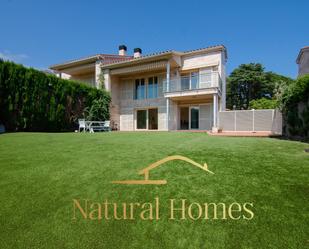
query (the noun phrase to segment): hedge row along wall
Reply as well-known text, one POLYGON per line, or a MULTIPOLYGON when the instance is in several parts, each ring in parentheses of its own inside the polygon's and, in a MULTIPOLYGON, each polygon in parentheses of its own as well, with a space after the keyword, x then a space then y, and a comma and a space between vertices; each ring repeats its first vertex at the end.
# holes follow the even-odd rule
POLYGON ((287 137, 299 139, 304 140, 309 140, 309 74, 299 78, 291 85, 287 89, 284 93, 282 98, 284 121, 284 125, 283 129, 284 133, 287 137))
POLYGON ((64 131, 73 130, 76 126, 77 119, 83 117, 84 108, 91 107, 94 100, 101 99, 106 107, 102 109, 104 118, 109 119, 109 111, 110 95, 105 91, 89 87, 82 83, 61 79, 55 76, 45 74, 45 73, 10 62, 0 60, 0 123, 4 124, 7 130, 12 131, 64 131))

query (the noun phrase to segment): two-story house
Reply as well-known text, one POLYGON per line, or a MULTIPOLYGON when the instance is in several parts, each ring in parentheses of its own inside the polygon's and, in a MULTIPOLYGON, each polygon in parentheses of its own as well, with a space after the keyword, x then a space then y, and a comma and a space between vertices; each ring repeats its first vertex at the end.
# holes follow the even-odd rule
POLYGON ((119 47, 119 55, 98 55, 49 67, 63 77, 81 80, 98 87, 100 77, 104 82, 105 89, 110 92, 112 98, 110 112, 112 121, 119 130, 124 131, 151 130, 217 130, 218 110, 225 110, 226 86, 225 66, 227 58, 226 48, 222 45, 182 52, 170 50, 143 56, 141 49, 135 48, 133 56, 128 56, 126 47, 123 45, 119 47))

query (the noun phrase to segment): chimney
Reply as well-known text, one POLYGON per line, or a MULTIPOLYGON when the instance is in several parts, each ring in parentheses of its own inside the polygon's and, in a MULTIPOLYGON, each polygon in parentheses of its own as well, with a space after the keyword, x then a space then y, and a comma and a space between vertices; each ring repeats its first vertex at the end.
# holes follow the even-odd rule
POLYGON ((139 48, 134 48, 134 58, 137 58, 141 57, 142 53, 142 50, 139 48))
POLYGON ((125 45, 120 45, 119 48, 119 55, 122 56, 126 56, 127 48, 125 45))

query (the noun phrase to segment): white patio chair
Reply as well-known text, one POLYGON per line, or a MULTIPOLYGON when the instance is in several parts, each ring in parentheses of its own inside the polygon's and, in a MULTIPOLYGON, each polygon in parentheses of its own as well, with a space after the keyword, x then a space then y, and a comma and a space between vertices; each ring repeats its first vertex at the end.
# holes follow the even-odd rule
POLYGON ((111 131, 111 128, 110 121, 105 121, 104 123, 103 130, 106 131, 111 131))
POLYGON ((87 128, 87 127, 85 119, 78 119, 79 127, 79 131, 80 133, 82 128, 84 132, 86 132, 87 128))

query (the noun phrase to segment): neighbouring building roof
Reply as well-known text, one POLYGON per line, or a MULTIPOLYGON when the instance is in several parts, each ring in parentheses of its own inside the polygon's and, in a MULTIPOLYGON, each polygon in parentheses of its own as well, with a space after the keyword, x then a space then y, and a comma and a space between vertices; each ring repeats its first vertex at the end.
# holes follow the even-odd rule
POLYGON ((55 74, 52 70, 48 69, 44 69, 46 70, 41 70, 41 72, 42 72, 49 75, 55 75, 55 74))
POLYGON ((309 46, 306 46, 302 48, 299 53, 296 60, 296 63, 299 64, 302 56, 305 51, 309 51, 309 46))

